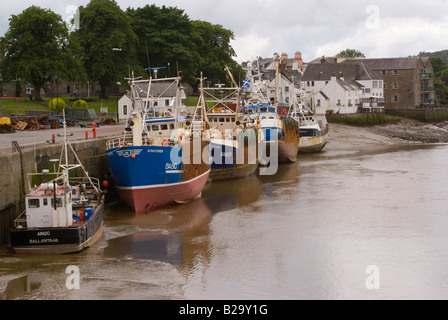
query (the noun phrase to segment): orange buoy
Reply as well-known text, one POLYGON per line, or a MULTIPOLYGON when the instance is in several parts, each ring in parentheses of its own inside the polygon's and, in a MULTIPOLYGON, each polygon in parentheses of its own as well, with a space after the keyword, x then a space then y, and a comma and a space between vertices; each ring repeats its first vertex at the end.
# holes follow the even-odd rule
POLYGON ((109 181, 108 180, 104 180, 102 183, 103 188, 108 188, 109 186, 109 181))
POLYGON ((131 158, 135 159, 137 157, 135 156, 137 155, 133 154, 132 153, 131 158))

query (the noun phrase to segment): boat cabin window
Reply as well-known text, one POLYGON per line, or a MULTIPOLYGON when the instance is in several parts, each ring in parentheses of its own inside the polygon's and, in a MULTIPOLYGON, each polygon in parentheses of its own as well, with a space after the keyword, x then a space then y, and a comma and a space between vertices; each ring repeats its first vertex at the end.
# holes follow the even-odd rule
POLYGON ((224 118, 219 118, 219 122, 225 122, 224 118))
MULTIPOLYGON (((61 207, 63 206, 63 202, 62 198, 57 198, 56 201, 57 207, 61 207)), ((52 198, 51 201, 51 206, 54 207, 54 198, 52 198)))
POLYGON ((163 124, 159 127, 161 127, 161 130, 168 130, 168 125, 167 124, 163 124))
POLYGON ((226 122, 230 122, 230 118, 226 118, 226 122))
POLYGON ((43 206, 47 206, 48 204, 48 199, 44 198, 43 201, 43 206))
POLYGON ((152 125, 152 130, 154 131, 158 131, 159 129, 159 125, 152 125))
POLYGON ((171 124, 169 125, 171 130, 174 130, 174 126, 175 128, 174 124, 171 124))
POLYGON ((264 107, 265 108, 260 108, 260 112, 267 112, 268 109, 264 107))
POLYGON ((38 199, 29 199, 28 202, 28 208, 32 209, 33 208, 39 208, 40 206, 40 200, 38 199))

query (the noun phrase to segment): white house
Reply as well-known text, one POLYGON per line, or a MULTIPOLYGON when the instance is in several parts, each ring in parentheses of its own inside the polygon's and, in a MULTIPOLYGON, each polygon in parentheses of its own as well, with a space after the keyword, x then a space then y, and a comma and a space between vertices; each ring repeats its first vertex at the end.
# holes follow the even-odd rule
POLYGON ((307 67, 302 77, 302 87, 308 96, 314 97, 317 111, 319 113, 333 112, 336 113, 354 113, 362 111, 363 109, 380 108, 383 106, 384 99, 382 78, 369 69, 360 61, 346 60, 340 63, 333 58, 322 58, 311 62, 307 67))
MULTIPOLYGON (((175 105, 176 97, 176 86, 171 85, 170 83, 155 82, 151 84, 150 97, 147 96, 147 89, 143 88, 139 91, 143 102, 145 103, 150 100, 152 104, 151 106, 157 113, 163 114, 165 111, 172 112, 175 105)), ((133 105, 131 97, 131 92, 127 92, 118 102, 118 110, 120 122, 126 122, 129 117, 130 117, 133 110, 133 105)), ((181 105, 178 110, 179 114, 185 113, 185 106, 184 102, 186 98, 186 94, 184 88, 181 88, 181 105)))

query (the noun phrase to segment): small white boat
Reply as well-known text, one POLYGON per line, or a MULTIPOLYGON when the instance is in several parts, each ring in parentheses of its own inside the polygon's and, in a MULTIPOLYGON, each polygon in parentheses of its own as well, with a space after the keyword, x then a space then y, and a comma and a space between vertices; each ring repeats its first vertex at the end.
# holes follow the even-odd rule
POLYGON ((10 230, 9 248, 15 253, 34 254, 58 254, 78 252, 92 245, 103 237, 103 216, 105 200, 104 192, 100 188, 100 183, 98 179, 90 177, 84 168, 70 143, 67 141, 66 124, 64 119, 64 145, 62 150, 59 168, 58 172, 50 173, 48 169, 36 174, 29 174, 29 181, 31 186, 36 181, 48 180, 33 187, 30 186, 29 191, 25 198, 25 210, 15 221, 14 228, 10 230), (69 147, 75 157, 77 164, 68 164, 68 151, 69 147), (78 177, 72 175, 71 171, 79 168, 84 174, 78 177), (61 162, 65 157, 65 165, 61 162), (56 178, 50 179, 53 174, 56 178))

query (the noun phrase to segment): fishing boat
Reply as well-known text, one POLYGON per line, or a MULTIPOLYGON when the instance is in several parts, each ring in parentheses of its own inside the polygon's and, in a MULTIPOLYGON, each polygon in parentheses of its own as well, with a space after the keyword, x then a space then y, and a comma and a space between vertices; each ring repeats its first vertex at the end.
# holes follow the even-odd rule
POLYGON ((105 201, 105 195, 101 189, 99 180, 89 176, 67 138, 66 123, 64 119, 64 146, 62 150, 59 168, 58 172, 50 173, 48 169, 40 173, 28 174, 30 185, 36 181, 48 181, 30 188, 25 198, 25 211, 14 221, 14 228, 10 230, 10 236, 9 247, 13 252, 23 254, 61 254, 78 252, 92 245, 103 237, 103 216, 105 201), (69 164, 68 149, 73 153, 77 163, 69 164), (82 171, 82 175, 76 176, 74 172, 82 171), (64 158, 66 164, 61 164, 64 158), (53 180, 50 176, 56 176, 53 180))
POLYGON ((126 130, 122 137, 108 141, 106 153, 113 183, 120 197, 137 213, 144 212, 171 205, 185 203, 200 197, 210 174, 210 166, 202 157, 203 150, 208 147, 209 141, 205 127, 200 126, 193 132, 191 125, 187 128, 187 119, 179 114, 181 81, 180 77, 155 79, 151 77, 149 80, 129 79, 133 105, 132 118, 129 118, 126 130), (171 88, 175 89, 175 102, 172 108, 158 114, 154 114, 154 108, 161 95, 171 88))
MULTIPOLYGON (((277 90, 275 90, 275 97, 273 103, 267 99, 267 89, 261 81, 261 76, 257 73, 253 73, 251 81, 253 88, 249 97, 245 100, 244 113, 242 116, 243 121, 251 120, 257 122, 259 127, 264 133, 265 151, 266 157, 263 156, 259 158, 260 164, 264 166, 268 164, 267 160, 270 156, 271 150, 278 150, 278 163, 291 163, 297 161, 299 145, 299 126, 297 121, 293 118, 280 116, 278 111, 277 100, 277 90)), ((277 58, 276 83, 279 73, 279 62, 277 58)))
POLYGON ((233 83, 233 87, 225 87, 219 84, 214 88, 203 88, 203 81, 201 78, 200 97, 199 101, 205 106, 211 104, 211 107, 204 107, 208 110, 206 115, 207 119, 207 124, 210 131, 210 149, 212 160, 210 178, 213 180, 219 180, 245 177, 253 175, 258 167, 258 144, 261 139, 259 132, 253 122, 242 122, 238 120, 238 110, 240 106, 240 89, 234 80, 232 75, 228 67, 225 68, 231 78, 233 83))
POLYGON ((319 152, 324 149, 328 141, 329 131, 329 125, 325 115, 319 115, 301 104, 295 104, 293 108, 291 108, 288 115, 298 121, 299 125, 300 134, 299 153, 308 153, 319 152))

